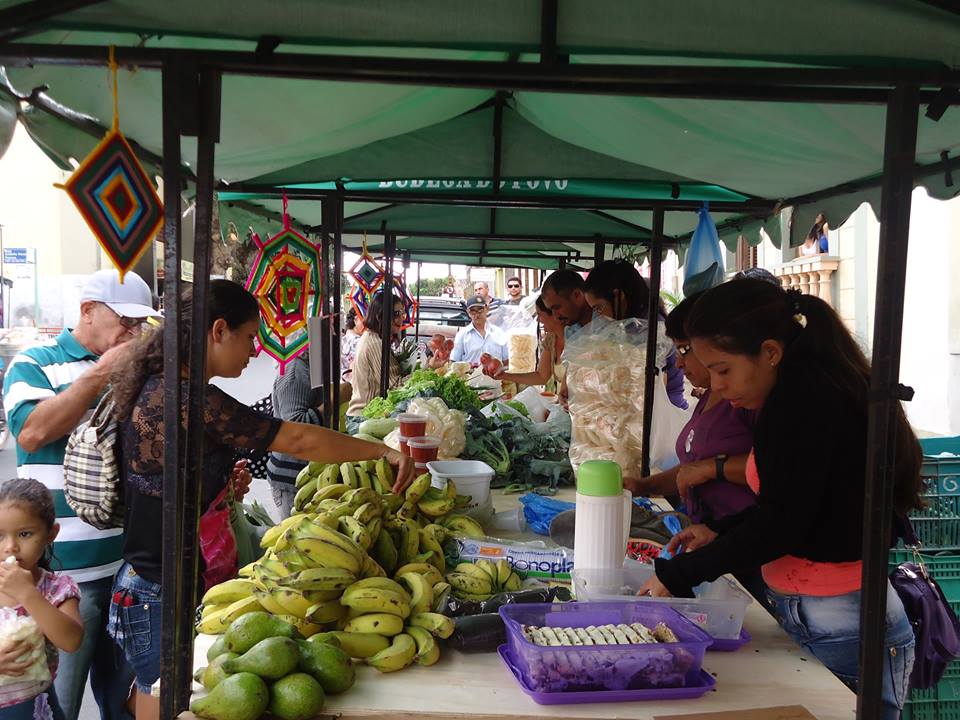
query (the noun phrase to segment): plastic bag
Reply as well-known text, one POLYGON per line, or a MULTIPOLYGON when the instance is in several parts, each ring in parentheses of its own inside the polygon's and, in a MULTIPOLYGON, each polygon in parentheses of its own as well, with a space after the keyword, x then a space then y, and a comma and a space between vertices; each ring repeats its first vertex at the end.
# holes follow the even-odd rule
POLYGON ((693 412, 693 405, 686 410, 677 407, 669 400, 665 385, 659 378, 654 384, 653 421, 651 427, 650 452, 650 466, 653 473, 667 471, 680 463, 676 453, 676 441, 693 412))
POLYGON ((27 653, 17 660, 25 660, 31 662, 23 674, 18 676, 0 675, 0 688, 3 688, 5 697, 18 697, 23 694, 23 699, 35 696, 47 688, 51 684, 51 679, 46 652, 46 641, 35 620, 28 616, 19 616, 14 608, 0 608, 0 647, 6 647, 22 640, 29 642, 30 648, 27 653))
POLYGON ((549 535, 550 524, 555 516, 562 512, 576 507, 575 503, 548 498, 534 493, 527 493, 518 498, 523 507, 524 516, 530 529, 534 532, 541 535, 549 535))
POLYGON ((229 482, 199 520, 199 533, 200 549, 205 565, 203 576, 206 590, 235 576, 238 568, 237 542, 230 522, 232 489, 229 482))
POLYGON ((509 369, 511 373, 526 373, 535 372, 537 365, 537 340, 535 330, 525 329, 508 331, 508 347, 509 369))
POLYGON ((234 500, 230 508, 230 522, 235 538, 237 549, 237 563, 239 568, 260 559, 266 550, 259 545, 264 533, 273 523, 266 514, 265 510, 255 501, 253 507, 234 500), (257 518, 257 524, 252 522, 251 518, 257 518))
MULTIPOLYGON (((598 459, 613 461, 629 472, 641 466, 647 335, 647 321, 630 318, 622 321, 613 321, 597 318, 573 337, 567 344, 564 353, 568 368, 569 409, 572 422, 570 459, 575 470, 585 460, 598 459)), ((662 368, 673 345, 666 337, 662 324, 658 322, 655 367, 662 368)))
POLYGON ((689 296, 697 292, 704 291, 721 284, 724 280, 725 265, 718 232, 706 206, 698 210, 698 225, 693 235, 685 260, 685 279, 683 285, 684 296, 689 296))

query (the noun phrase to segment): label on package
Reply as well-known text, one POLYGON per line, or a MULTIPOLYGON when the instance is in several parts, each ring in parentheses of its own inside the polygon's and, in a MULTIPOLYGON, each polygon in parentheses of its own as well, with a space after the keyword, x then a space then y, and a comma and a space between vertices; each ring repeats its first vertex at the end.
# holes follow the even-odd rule
POLYGON ((525 578, 530 577, 569 582, 574 558, 573 550, 558 547, 554 548, 536 548, 523 544, 498 543, 488 540, 480 540, 465 538, 456 538, 459 559, 463 561, 474 561, 482 559, 497 560, 506 558, 516 572, 525 578))

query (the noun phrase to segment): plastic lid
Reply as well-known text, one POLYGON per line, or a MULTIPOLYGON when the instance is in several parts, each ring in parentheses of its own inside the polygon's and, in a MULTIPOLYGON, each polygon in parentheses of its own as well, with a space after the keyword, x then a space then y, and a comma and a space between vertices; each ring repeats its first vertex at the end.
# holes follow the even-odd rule
POLYGON ((584 495, 598 497, 618 496, 622 494, 623 488, 621 469, 617 463, 604 460, 587 460, 580 465, 577 475, 577 492, 584 495))
POLYGON ((402 423, 413 423, 426 422, 428 418, 426 415, 413 413, 402 413, 395 418, 402 423))
POLYGON ((420 448, 430 448, 439 447, 440 439, 434 436, 423 436, 421 437, 408 438, 407 441, 408 446, 420 448))

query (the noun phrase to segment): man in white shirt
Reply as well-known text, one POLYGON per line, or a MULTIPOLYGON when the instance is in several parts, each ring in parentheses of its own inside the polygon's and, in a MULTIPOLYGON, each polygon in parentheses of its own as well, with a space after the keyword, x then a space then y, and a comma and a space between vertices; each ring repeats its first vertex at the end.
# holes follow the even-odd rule
POLYGON ((461 328, 457 333, 450 359, 455 362, 461 361, 479 364, 481 355, 486 353, 504 362, 508 360, 508 343, 506 335, 497 327, 487 322, 488 306, 485 298, 479 295, 475 295, 467 300, 467 311, 472 321, 471 325, 461 328))

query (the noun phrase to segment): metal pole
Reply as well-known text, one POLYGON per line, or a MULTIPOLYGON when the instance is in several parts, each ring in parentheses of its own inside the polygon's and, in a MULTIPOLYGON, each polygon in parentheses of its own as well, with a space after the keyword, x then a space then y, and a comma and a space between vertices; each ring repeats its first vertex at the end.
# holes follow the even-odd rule
POLYGON ((605 242, 601 239, 597 239, 594 243, 594 267, 603 261, 605 257, 605 242))
MULTIPOLYGON (((343 257, 342 238, 343 216, 343 202, 338 200, 332 203, 332 215, 334 224, 333 243, 332 251, 333 255, 333 312, 337 323, 336 330, 332 336, 332 353, 335 360, 333 367, 339 369, 341 353, 340 323, 342 304, 342 261, 343 257)), ((339 428, 340 406, 340 388, 341 374, 338 370, 334 375, 332 386, 333 407, 337 421, 336 428, 339 428)))
POLYGON ((420 315, 419 310, 421 295, 421 278, 422 262, 417 262, 417 290, 416 295, 417 309, 415 321, 415 341, 419 342, 420 315))
POLYGON ((648 331, 646 353, 645 380, 641 456, 641 477, 647 477, 650 473, 650 441, 652 425, 654 385, 658 380, 656 362, 657 335, 659 314, 659 296, 661 281, 661 261, 663 242, 663 232, 664 214, 662 210, 657 210, 653 217, 653 236, 649 254, 651 271, 649 281, 648 331))
POLYGON ((393 287, 394 283, 393 266, 396 243, 396 237, 391 233, 385 233, 384 238, 384 264, 383 299, 381 325, 382 352, 381 359, 381 396, 385 397, 389 388, 391 359, 391 345, 393 306, 393 287))
POLYGON ((162 598, 161 643, 161 678, 160 715, 166 720, 173 720, 184 706, 179 698, 180 688, 188 684, 177 676, 184 668, 177 660, 181 631, 192 636, 190 625, 183 629, 179 622, 179 584, 183 574, 180 538, 180 524, 183 499, 181 476, 183 465, 183 429, 180 418, 181 396, 181 369, 185 358, 181 338, 180 268, 181 264, 181 144, 178 117, 178 99, 182 92, 176 68, 172 62, 164 65, 162 72, 164 213, 164 321, 163 325, 164 437, 162 544, 162 586, 167 589, 162 598))
POLYGON ((860 671, 857 718, 871 720, 883 715, 881 695, 887 657, 884 648, 887 589, 888 540, 891 536, 895 464, 897 404, 901 398, 898 392, 904 294, 919 107, 917 86, 899 86, 891 92, 887 107, 880 219, 880 233, 866 458, 866 481, 864 493, 863 564, 861 603, 860 671))
POLYGON ((326 427, 334 427, 332 419, 335 414, 332 405, 332 379, 337 375, 332 364, 331 342, 330 333, 332 310, 332 304, 330 296, 330 278, 329 235, 325 230, 321 236, 320 283, 321 281, 320 338, 321 350, 320 355, 322 386, 321 394, 323 401, 322 425, 326 427))

